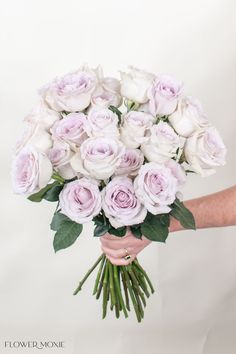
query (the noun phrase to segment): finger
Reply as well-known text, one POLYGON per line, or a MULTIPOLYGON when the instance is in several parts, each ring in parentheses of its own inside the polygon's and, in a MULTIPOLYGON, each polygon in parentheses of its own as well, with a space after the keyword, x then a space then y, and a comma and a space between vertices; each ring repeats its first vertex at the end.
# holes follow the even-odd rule
POLYGON ((135 259, 135 255, 131 255, 131 258, 127 260, 126 260, 123 258, 115 258, 108 256, 107 257, 112 264, 119 265, 128 265, 135 259))
POLYGON ((103 245, 102 244, 101 248, 104 253, 109 256, 115 258, 122 258, 126 256, 127 255, 132 253, 132 249, 130 248, 126 249, 128 248, 119 249, 115 250, 110 248, 103 245))

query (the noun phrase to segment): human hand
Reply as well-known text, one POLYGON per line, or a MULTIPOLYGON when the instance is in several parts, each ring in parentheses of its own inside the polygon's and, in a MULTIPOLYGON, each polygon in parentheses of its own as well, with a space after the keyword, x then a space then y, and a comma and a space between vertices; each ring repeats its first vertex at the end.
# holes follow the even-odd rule
POLYGON ((143 236, 142 235, 142 239, 137 239, 129 229, 124 237, 119 237, 115 236, 108 233, 101 237, 100 238, 102 251, 104 252, 112 264, 119 265, 127 265, 133 261, 136 257, 145 247, 152 242, 143 236), (125 259, 126 255, 131 257, 129 259, 125 259))

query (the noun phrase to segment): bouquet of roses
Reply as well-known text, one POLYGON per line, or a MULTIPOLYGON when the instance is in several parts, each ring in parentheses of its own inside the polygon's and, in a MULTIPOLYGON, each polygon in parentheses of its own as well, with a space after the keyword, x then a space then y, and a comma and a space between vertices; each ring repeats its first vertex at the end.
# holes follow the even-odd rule
MULTIPOLYGON (((37 202, 44 200, 58 203, 51 224, 51 229, 56 231, 53 244, 55 252, 71 246, 82 232, 84 223, 94 222, 94 236, 99 237, 108 233, 122 238, 129 231, 139 240, 144 236, 152 241, 165 242, 168 235, 170 216, 177 218, 184 228, 195 229, 194 217, 181 201, 180 189, 185 184, 187 173, 197 173, 203 176, 211 175, 217 166, 224 164, 226 149, 218 132, 209 122, 198 100, 183 94, 183 84, 172 77, 165 75, 156 75, 130 67, 127 73, 121 71, 121 80, 111 77, 104 77, 101 67, 94 69, 84 66, 78 70, 57 78, 39 90, 40 102, 25 119, 23 132, 16 144, 12 170, 12 179, 14 191, 19 194, 27 196, 30 201, 37 202)), ((154 290, 148 275, 135 257, 124 249, 124 262, 122 266, 113 265, 103 253, 82 280, 73 294, 77 294, 88 277, 98 265, 98 271, 93 292, 97 299, 102 295, 103 319, 106 315, 108 303, 118 318, 121 310, 127 318, 132 304, 138 321, 142 320, 147 299, 154 290)))

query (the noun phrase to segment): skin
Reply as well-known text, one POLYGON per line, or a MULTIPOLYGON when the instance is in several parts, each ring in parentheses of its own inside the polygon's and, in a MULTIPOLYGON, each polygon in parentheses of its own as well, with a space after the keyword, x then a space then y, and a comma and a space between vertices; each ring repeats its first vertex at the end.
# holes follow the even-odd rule
MULTIPOLYGON (((236 186, 232 187, 219 192, 184 202, 185 206, 193 213, 195 220, 197 229, 232 226, 236 224, 236 186)), ((147 246, 152 242, 143 236, 141 240, 134 237, 132 233, 128 230, 125 236, 121 238, 108 234, 107 234, 100 238, 102 251, 106 254, 107 258, 114 264, 119 265, 127 265, 132 262, 135 257, 147 246), (132 257, 128 260, 122 258, 128 254, 132 257)), ((169 231, 174 232, 184 230, 180 224, 176 219, 172 218, 171 219, 169 231)))

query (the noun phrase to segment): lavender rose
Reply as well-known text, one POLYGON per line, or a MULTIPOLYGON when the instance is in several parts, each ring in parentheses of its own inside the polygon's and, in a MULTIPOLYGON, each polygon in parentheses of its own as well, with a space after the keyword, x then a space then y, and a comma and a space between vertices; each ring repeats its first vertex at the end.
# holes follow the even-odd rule
POLYGON ((117 169, 115 173, 117 175, 126 175, 130 177, 136 176, 137 175, 140 168, 144 162, 144 157, 142 153, 139 149, 126 149, 122 156, 121 157, 121 162, 117 169))
POLYGON ((225 164, 226 148, 217 130, 213 127, 208 127, 208 128, 197 131, 191 136, 187 139, 185 144, 184 151, 186 160, 190 165, 191 169, 197 173, 203 176, 207 176, 215 173, 215 167, 220 166, 225 164))
POLYGON ((95 181, 84 177, 80 179, 69 183, 65 185, 62 191, 59 196, 59 200, 60 204, 61 212, 67 216, 72 220, 81 224, 92 221, 93 217, 99 214, 101 209, 101 194, 99 190, 98 186, 95 181))
POLYGON ((174 112, 176 108, 180 94, 182 93, 183 84, 170 76, 165 75, 161 75, 156 77, 151 88, 149 89, 147 94, 149 99, 149 109, 152 114, 156 116, 157 115, 161 116, 168 115, 174 112))
POLYGON ((62 142, 58 142, 53 145, 53 147, 48 151, 48 156, 54 168, 62 177, 66 179, 70 179, 76 176, 76 174, 73 170, 70 164, 71 159, 74 154, 75 153, 71 151, 69 144, 62 142))
POLYGON ((141 149, 144 155, 148 161, 159 163, 163 163, 176 155, 177 148, 180 146, 180 139, 171 126, 165 122, 161 121, 157 124, 153 125, 150 129, 150 135, 148 138, 148 140, 141 145, 141 149))
POLYGON ((167 167, 170 169, 173 175, 177 180, 178 184, 178 187, 182 187, 185 184, 186 180, 186 173, 182 165, 176 162, 175 160, 171 159, 167 161, 165 165, 167 167))
POLYGON ((189 96, 190 97, 185 97, 179 100, 176 111, 168 117, 169 121, 177 133, 182 136, 186 138, 188 137, 196 131, 209 125, 209 123, 200 103, 197 99, 189 96))
POLYGON ((122 125, 120 129, 120 131, 121 139, 128 149, 129 148, 138 148, 143 142, 147 140, 145 136, 147 132, 151 127, 155 118, 151 115, 143 112, 135 111, 131 111, 122 116, 122 125))
POLYGON ((163 213, 168 213, 172 209, 168 206, 174 202, 176 196, 178 184, 177 180, 172 173, 171 169, 163 165, 159 165, 155 163, 151 162, 145 164, 140 168, 138 176, 135 178, 134 183, 135 192, 138 198, 144 205, 148 211, 155 215, 163 213))
POLYGON ((97 87, 92 96, 91 102, 92 106, 96 106, 106 108, 104 107, 108 107, 111 105, 118 107, 120 106, 122 102, 122 98, 120 94, 120 82, 116 79, 108 77, 103 78, 105 77, 100 78, 100 79, 98 87, 97 87))
POLYGON ((91 176, 96 179, 104 180, 112 176, 116 169, 119 165, 121 161, 121 157, 125 149, 124 145, 118 140, 110 138, 102 137, 98 137, 96 138, 90 138, 85 141, 77 152, 75 156, 71 160, 71 164, 73 169, 78 172, 86 176, 91 176))
POLYGON ((117 115, 107 108, 100 108, 100 109, 96 107, 91 109, 88 114, 87 121, 87 132, 89 136, 94 137, 102 136, 111 137, 118 137, 119 135, 118 124, 118 119, 117 115))
POLYGON ((137 224, 143 222, 146 216, 147 212, 146 208, 144 207, 136 197, 132 181, 131 179, 127 177, 118 176, 113 178, 111 182, 109 182, 102 192, 103 199, 102 203, 102 207, 106 216, 109 220, 112 226, 116 228, 137 224))
POLYGON ((74 150, 76 146, 80 146, 84 140, 85 141, 88 137, 88 136, 86 132, 87 122, 86 116, 82 113, 71 113, 67 115, 62 119, 54 124, 51 129, 52 137, 56 142, 57 140, 66 142, 71 146, 74 150))
POLYGON ((87 67, 83 67, 78 70, 74 72, 67 74, 63 77, 57 78, 47 85, 40 90, 41 95, 50 108, 59 112, 62 111, 66 111, 70 112, 81 111, 88 107, 90 103, 92 94, 96 87, 97 83, 97 77, 95 72, 87 67))
POLYGON ((52 166, 50 161, 45 154, 43 154, 31 146, 27 146, 19 152, 19 154, 15 157, 13 161, 11 173, 12 179, 13 189, 15 193, 23 195, 29 195, 38 192, 41 188, 45 187, 50 180, 52 173, 52 166))

